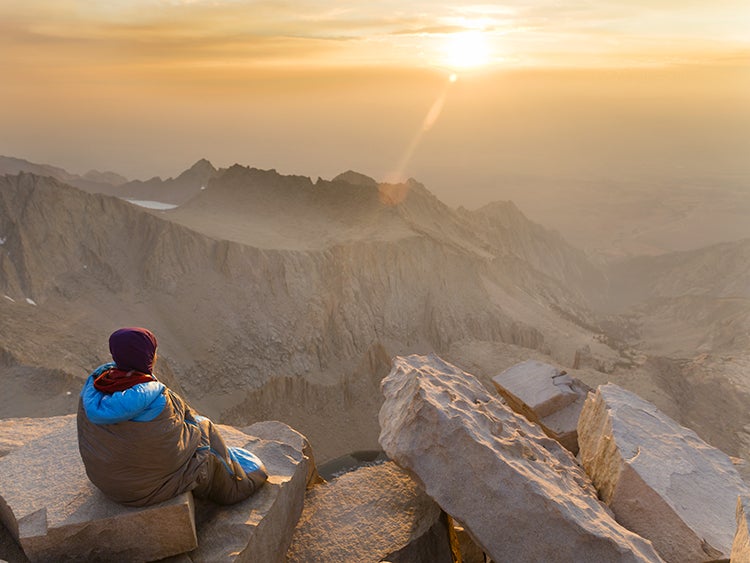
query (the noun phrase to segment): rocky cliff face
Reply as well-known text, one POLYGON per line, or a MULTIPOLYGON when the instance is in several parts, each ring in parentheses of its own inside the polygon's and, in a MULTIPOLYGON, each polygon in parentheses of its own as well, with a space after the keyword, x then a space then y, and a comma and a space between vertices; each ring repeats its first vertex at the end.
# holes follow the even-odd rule
POLYGON ((697 252, 634 263, 633 268, 609 271, 612 287, 650 296, 634 316, 612 322, 618 349, 611 349, 612 338, 596 334, 597 319, 582 305, 587 293, 603 294, 604 279, 586 257, 552 233, 526 220, 512 204, 498 204, 473 212, 449 209, 416 181, 390 186, 351 172, 326 181, 237 166, 216 173, 206 189, 172 212, 151 212, 112 197, 82 192, 53 179, 25 174, 0 179, 0 372, 7 385, 0 406, 6 416, 71 413, 81 381, 92 367, 107 359, 106 335, 119 326, 146 325, 160 336, 159 376, 207 412, 237 425, 262 417, 286 420, 308 433, 324 459, 352 450, 376 447, 377 384, 393 354, 436 351, 483 368, 491 376, 512 365, 477 356, 479 348, 490 359, 505 345, 569 366, 574 364, 608 371, 591 377, 628 381, 667 412, 731 454, 743 453, 750 443, 741 427, 750 423, 740 401, 722 399, 724 407, 716 411, 718 397, 750 395, 742 369, 749 317, 742 286, 745 244, 724 245, 718 255, 697 252), (725 284, 711 284, 711 275, 725 269, 725 284), (734 357, 692 357, 702 349, 734 357), (729 424, 715 412, 730 412, 735 422, 729 424), (29 401, 30 389, 44 389, 29 401))
POLYGON ((75 382, 106 357, 106 335, 117 326, 132 324, 151 326, 160 339, 161 374, 211 414, 229 414, 236 423, 252 422, 258 409, 270 417, 294 410, 287 402, 267 399, 278 396, 279 375, 300 392, 298 403, 308 403, 305 392, 333 398, 356 388, 351 401, 332 405, 330 412, 316 407, 321 418, 341 416, 340 425, 354 429, 359 409, 369 412, 374 441, 376 400, 367 409, 370 381, 383 375, 380 358, 407 351, 441 351, 460 341, 499 341, 550 352, 573 331, 585 338, 586 331, 556 314, 554 308, 577 308, 576 296, 556 283, 549 283, 517 253, 501 251, 415 182, 398 187, 406 193, 401 203, 383 199, 383 186, 356 185, 340 180, 326 182, 233 166, 189 203, 171 213, 152 213, 115 198, 84 193, 52 179, 26 174, 0 179, 0 310, 1 346, 12 365, 59 370, 73 376, 70 403, 75 396, 75 382))

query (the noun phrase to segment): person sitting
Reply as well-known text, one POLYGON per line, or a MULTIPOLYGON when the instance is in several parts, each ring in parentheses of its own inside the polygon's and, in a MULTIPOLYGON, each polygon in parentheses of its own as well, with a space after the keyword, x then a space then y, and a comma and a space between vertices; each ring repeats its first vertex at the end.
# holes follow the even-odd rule
POLYGON ((261 487, 268 477, 265 466, 255 455, 245 449, 228 447, 215 426, 208 418, 199 415, 179 396, 168 388, 152 374, 157 354, 157 340, 153 333, 143 328, 130 327, 117 330, 108 339, 113 362, 98 366, 89 376, 81 391, 77 417, 79 451, 87 474, 92 483, 113 501, 130 506, 146 506, 167 500, 187 491, 220 504, 232 504, 248 498, 261 487))

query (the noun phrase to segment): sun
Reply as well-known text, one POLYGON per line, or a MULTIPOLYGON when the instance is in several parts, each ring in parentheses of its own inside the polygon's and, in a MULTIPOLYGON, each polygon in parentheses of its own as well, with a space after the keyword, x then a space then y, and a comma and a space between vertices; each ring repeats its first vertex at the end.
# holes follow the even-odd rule
POLYGON ((457 69, 467 69, 480 67, 490 63, 490 46, 485 32, 475 30, 451 34, 444 47, 445 62, 450 68, 457 69))

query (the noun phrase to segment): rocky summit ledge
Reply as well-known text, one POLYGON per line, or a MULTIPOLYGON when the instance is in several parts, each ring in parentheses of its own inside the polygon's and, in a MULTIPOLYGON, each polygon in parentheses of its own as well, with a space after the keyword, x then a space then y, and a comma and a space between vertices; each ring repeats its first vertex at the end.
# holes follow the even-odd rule
POLYGON ((307 440, 285 424, 273 421, 259 423, 240 431, 232 427, 219 425, 227 444, 251 449, 263 460, 270 473, 269 480, 258 493, 246 501, 227 507, 196 499, 188 492, 162 504, 141 508, 124 507, 109 500, 89 482, 78 452, 75 415, 45 419, 10 419, 0 421, 0 517, 4 527, 23 550, 25 556, 13 546, 1 545, 0 559, 7 557, 12 561, 151 561, 196 562, 283 561, 301 511, 307 483, 319 481, 307 440), (251 434, 256 431, 264 439, 251 434))
POLYGON ((434 355, 395 358, 392 371, 381 383, 385 401, 379 415, 381 428, 380 443, 391 459, 414 474, 424 485, 427 493, 449 514, 461 522, 480 546, 494 561, 533 562, 652 562, 661 561, 650 542, 622 527, 598 499, 593 485, 571 454, 538 427, 515 413, 486 391, 477 379, 434 355))
MULTIPOLYGON (((57 428, 49 433, 44 419, 26 423, 27 440, 35 434, 31 430, 35 423, 41 436, 15 448, 0 460, 0 519, 31 561, 89 561, 113 559, 128 560, 154 560, 193 549, 197 545, 192 494, 187 493, 160 504, 143 508, 124 507, 106 498, 88 479, 78 452, 75 415, 55 419, 57 428)), ((14 423, 3 420, 2 425, 14 423)))

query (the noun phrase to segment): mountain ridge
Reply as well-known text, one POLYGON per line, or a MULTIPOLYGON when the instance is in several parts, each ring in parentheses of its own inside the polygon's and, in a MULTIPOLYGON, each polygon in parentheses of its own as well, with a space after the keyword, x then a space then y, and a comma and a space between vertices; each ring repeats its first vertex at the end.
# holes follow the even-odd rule
POLYGON ((498 202, 473 211, 449 208, 414 178, 399 184, 380 183, 350 170, 329 181, 236 165, 218 170, 205 160, 191 167, 198 173, 215 172, 204 189, 172 211, 147 210, 107 194, 89 194, 52 178, 26 174, 0 177, 0 376, 9 380, 0 412, 24 408, 24 388, 34 382, 56 381, 33 408, 49 408, 60 414, 74 410, 75 388, 91 367, 108 358, 102 336, 121 326, 136 324, 152 327, 160 337, 160 376, 211 416, 244 425, 259 411, 267 418, 282 418, 309 432, 326 457, 376 445, 377 384, 392 354, 439 351, 492 373, 530 356, 585 370, 591 384, 616 377, 648 390, 645 395, 678 419, 685 420, 730 452, 737 450, 745 421, 738 405, 727 406, 741 426, 729 432, 711 414, 710 382, 740 376, 721 353, 741 350, 745 318, 724 301, 733 285, 741 289, 743 269, 731 270, 724 285, 704 294, 684 294, 742 255, 744 243, 723 247, 726 257, 701 268, 698 254, 643 263, 648 275, 601 269, 557 234, 527 219, 512 203, 498 202), (619 284, 661 292, 659 300, 605 322, 587 306, 619 284), (694 354, 716 344, 717 357, 702 361, 694 354), (700 304, 699 326, 687 322, 700 304), (682 382, 702 390, 698 396, 680 387, 682 382), (680 348, 669 348, 667 339, 682 339, 680 348), (672 271, 684 273, 669 282, 672 271))
POLYGON ((135 180, 119 185, 113 195, 123 198, 136 200, 157 201, 170 204, 179 205, 189 200, 207 186, 211 178, 217 173, 217 169, 206 158, 201 158, 189 168, 175 177, 171 177, 164 180, 157 176, 145 181, 135 180))
MULTIPOLYGON (((17 366, 35 367, 41 376, 58 369, 71 383, 108 356, 102 337, 121 325, 148 325, 159 335, 162 370, 175 374, 177 387, 213 416, 252 417, 252 406, 265 404, 270 414, 295 416, 288 405, 262 399, 267 393, 274 397, 277 377, 288 377, 306 393, 350 393, 350 399, 320 419, 340 421, 342 432, 376 439, 376 402, 371 391, 384 362, 365 359, 382 346, 384 356, 410 350, 443 350, 460 341, 497 341, 549 351, 560 346, 561 357, 572 357, 572 347, 587 339, 586 331, 561 320, 569 336, 543 335, 533 323, 557 317, 543 303, 564 301, 556 289, 533 301, 498 264, 422 233, 397 240, 361 240, 314 250, 266 249, 211 237, 169 220, 170 213, 155 213, 110 196, 84 192, 52 179, 24 174, 0 177, 0 234, 6 241, 0 248, 0 292, 14 300, 0 298, 0 334, 13 335, 0 343, 17 368, 0 368, 20 385, 24 384, 17 366)), ((342 437, 326 454, 341 453, 342 443, 355 448, 355 436, 342 437)), ((330 426, 310 431, 314 439, 322 440, 330 426)), ((326 194, 342 189, 325 182, 318 187, 326 194)))
POLYGON ((0 155, 0 175, 8 174, 13 175, 24 172, 44 176, 49 176, 83 190, 93 193, 105 193, 112 194, 120 183, 127 182, 127 179, 113 172, 100 172, 92 170, 81 176, 70 172, 62 168, 50 165, 34 163, 24 159, 0 155))

